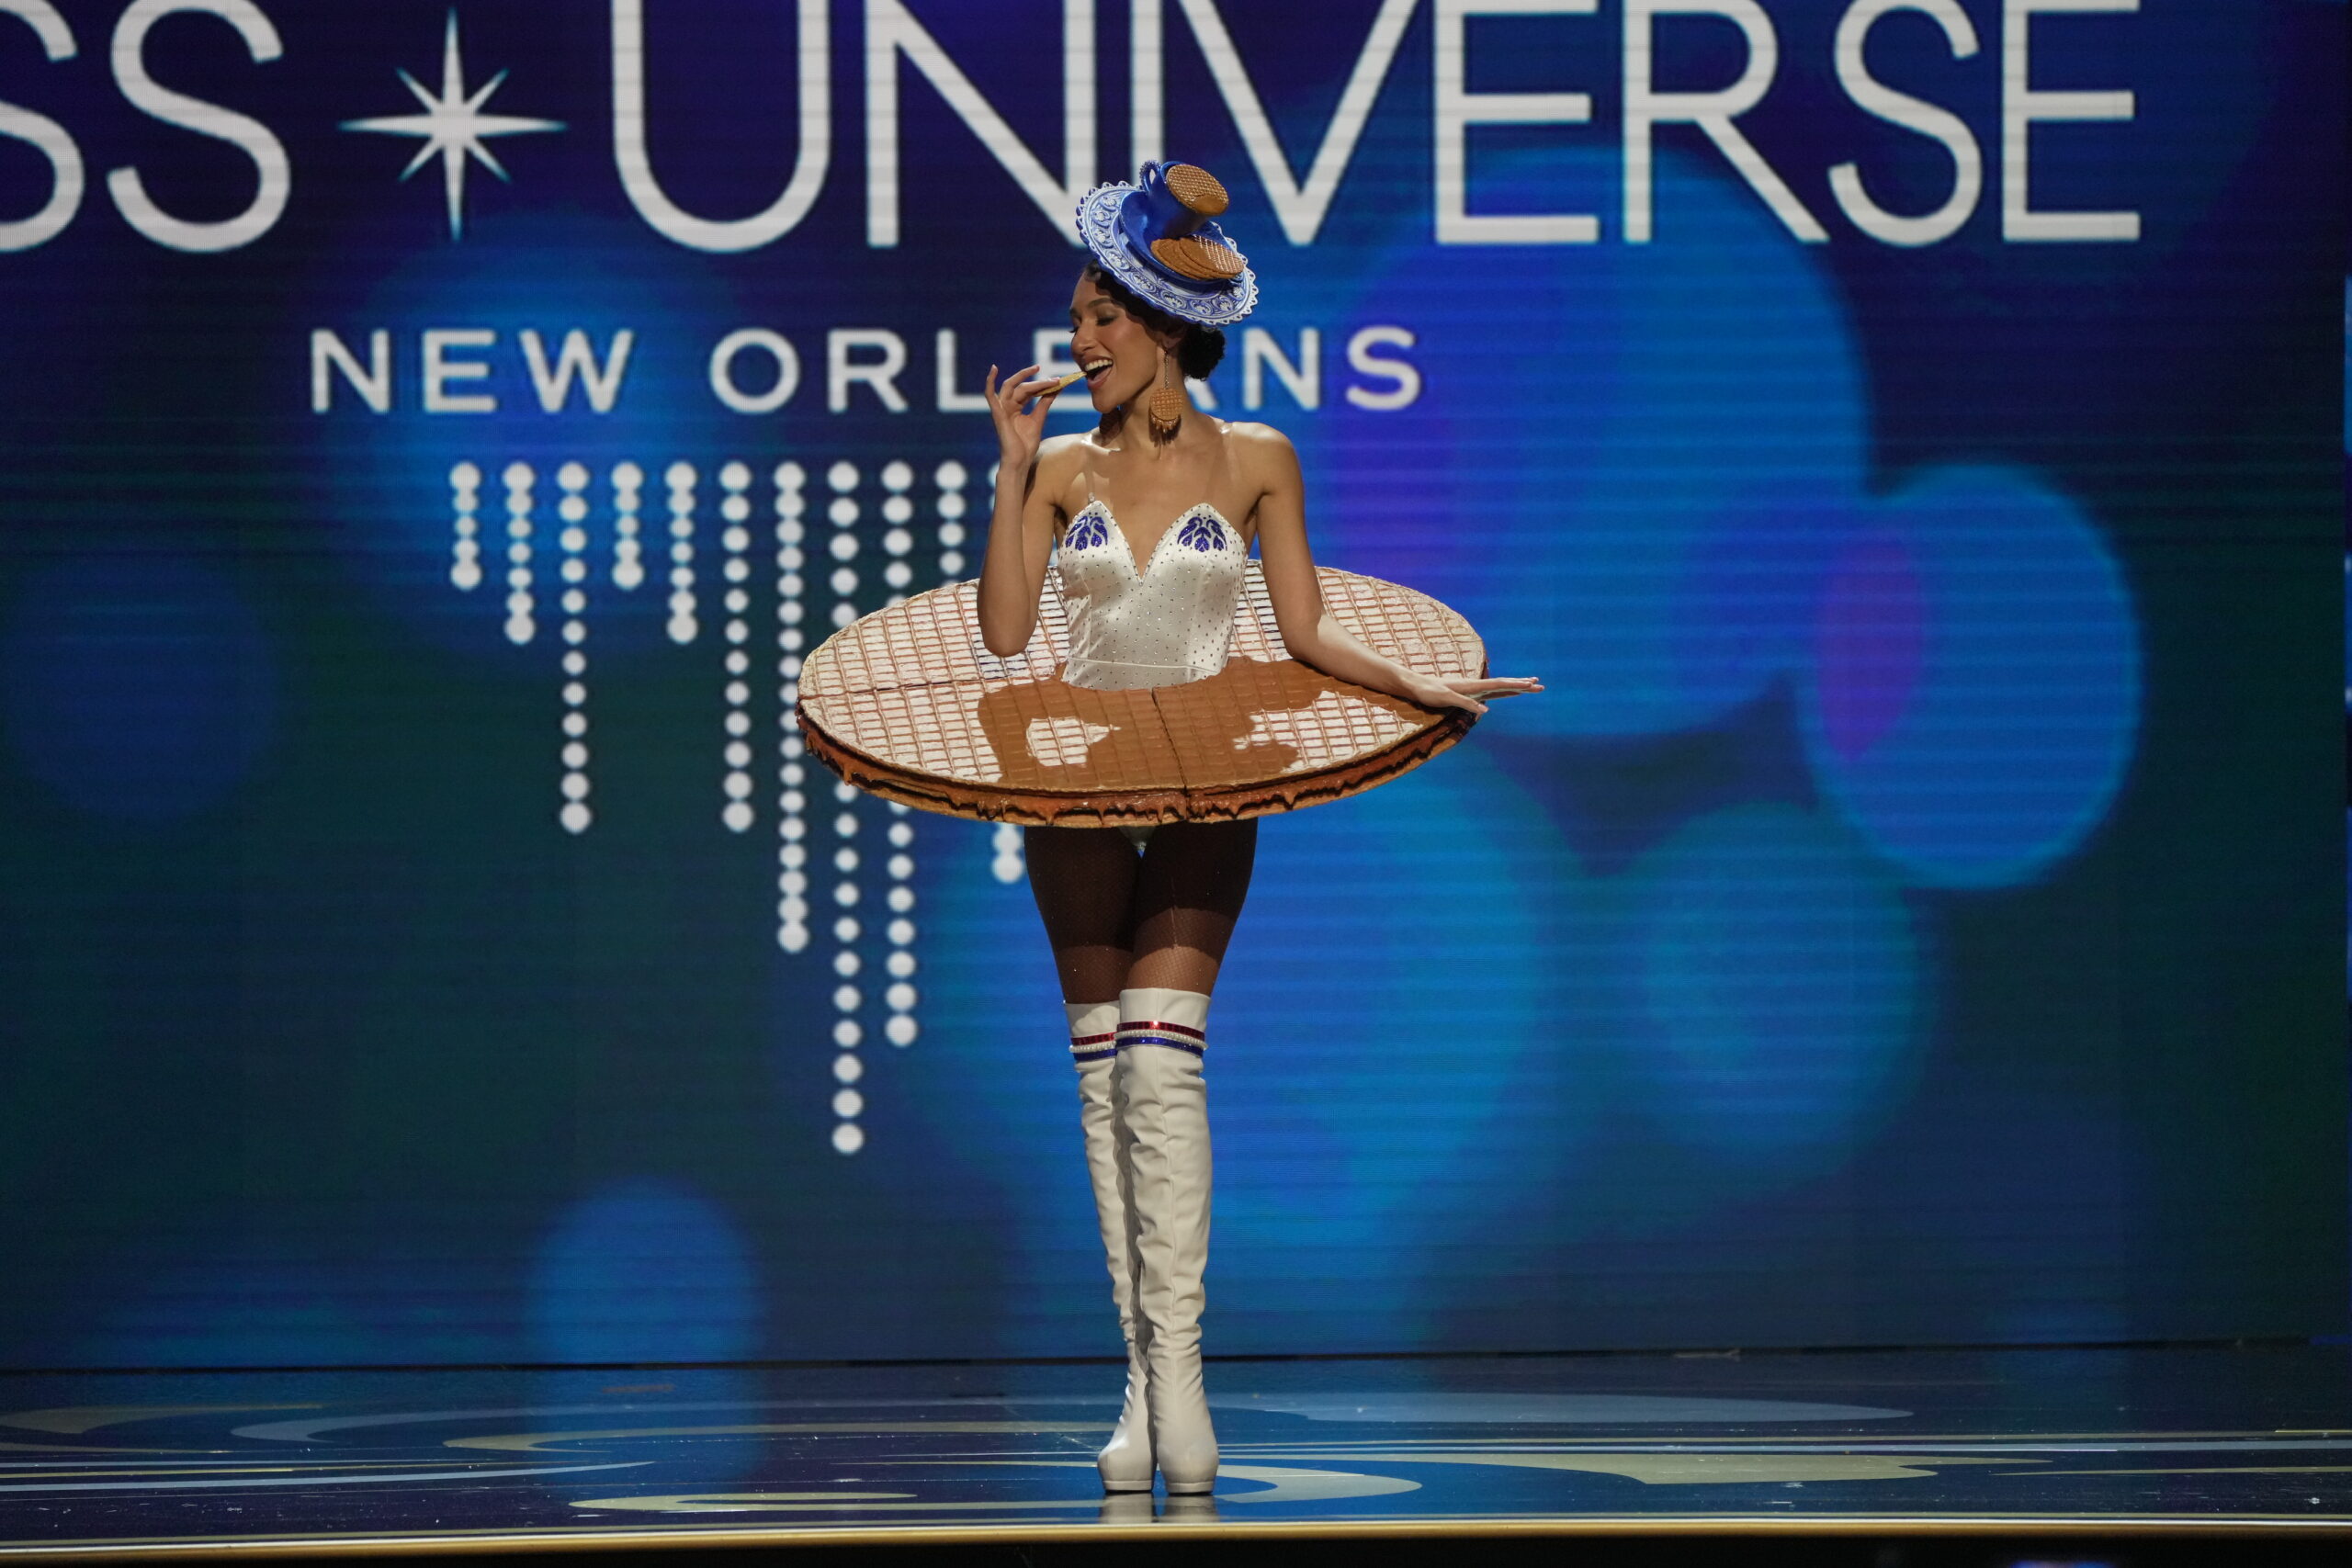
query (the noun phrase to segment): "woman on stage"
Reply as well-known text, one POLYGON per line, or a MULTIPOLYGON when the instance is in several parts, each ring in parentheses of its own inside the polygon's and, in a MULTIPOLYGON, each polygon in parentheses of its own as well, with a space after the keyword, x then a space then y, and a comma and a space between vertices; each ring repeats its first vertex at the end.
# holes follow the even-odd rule
MULTIPOLYGON (((1291 443, 1269 426, 1207 418, 1191 406, 1184 381, 1207 376, 1224 352, 1224 332, 1255 306, 1256 278, 1211 220, 1227 206, 1223 186, 1196 166, 1151 164, 1139 184, 1100 186, 1080 204, 1079 228, 1092 254, 1071 296, 1072 355, 1101 420, 1087 433, 1043 439, 1046 412, 1073 379, 1037 378, 1035 366, 987 385, 1001 457, 979 588, 981 637, 990 653, 1010 658, 1029 645, 1053 553, 1070 627, 1067 682, 1105 691, 1160 687, 1212 677, 1225 666, 1237 600, 1253 545, 1288 654, 1336 678, 1425 706, 1485 712, 1483 699, 1541 690, 1532 679, 1433 679, 1369 649, 1326 612, 1306 537, 1300 469, 1291 443)), ((1218 1455, 1201 1378, 1199 1325, 1209 1223, 1210 1164, 1203 1067, 1210 996, 1250 885, 1257 825, 1255 820, 1174 822, 1150 828, 1033 827, 1026 831, 1029 877, 1055 956, 1080 1082, 1082 1125, 1102 1240, 1129 1355, 1125 1406, 1097 1461, 1106 1492, 1150 1491, 1156 1471, 1171 1495, 1211 1491, 1218 1455)))

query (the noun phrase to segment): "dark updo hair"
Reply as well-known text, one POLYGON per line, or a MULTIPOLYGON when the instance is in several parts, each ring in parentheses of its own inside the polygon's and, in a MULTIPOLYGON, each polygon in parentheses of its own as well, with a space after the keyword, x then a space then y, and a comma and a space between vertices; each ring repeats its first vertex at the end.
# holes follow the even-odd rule
POLYGON ((1154 333, 1177 336, 1175 354, 1181 372, 1190 379, 1204 379, 1221 362, 1226 350, 1226 336, 1221 330, 1182 321, 1143 299, 1097 263, 1089 262, 1084 274, 1100 290, 1154 333))

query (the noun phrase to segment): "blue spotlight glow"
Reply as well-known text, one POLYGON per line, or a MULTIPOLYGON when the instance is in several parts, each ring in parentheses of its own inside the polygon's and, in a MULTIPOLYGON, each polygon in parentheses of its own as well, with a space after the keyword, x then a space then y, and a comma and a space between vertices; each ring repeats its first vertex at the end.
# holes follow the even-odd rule
MULTIPOLYGON (((1589 735, 1654 733, 1692 727, 1754 695, 1793 655, 1792 620, 1824 549, 1815 540, 1844 526, 1865 474, 1864 392, 1848 319, 1814 260, 1743 190, 1681 160, 1662 157, 1658 171, 1661 223, 1708 234, 1708 243, 1544 248, 1396 245, 1394 264, 1354 301, 1354 321, 1416 322, 1425 390, 1413 410, 1419 440, 1400 440, 1380 412, 1337 410, 1308 434, 1326 494, 1312 510, 1334 561, 1415 584, 1463 610, 1487 638, 1500 668, 1542 673, 1549 694, 1511 718, 1517 733, 1589 735)), ((1491 179, 1496 210, 1600 210, 1615 165, 1564 157, 1491 179)))
POLYGON ((2140 717, 2141 663, 2138 628, 2123 578, 2098 531, 2073 503, 2020 472, 1986 468, 1944 469, 1917 482, 1875 513, 1875 528, 1849 540, 1829 569, 1815 618, 1814 666, 1805 694, 1806 740, 1815 772, 1829 798, 1874 848, 1918 884, 1983 887, 2029 882, 2075 849, 2107 814, 2133 750, 2140 717))
POLYGON ((713 1202, 675 1182, 639 1180, 617 1183, 572 1205, 552 1227, 539 1248, 529 1283, 529 1317, 535 1359, 545 1362, 724 1361, 749 1358, 760 1348, 762 1309, 749 1248, 734 1224, 713 1202))
POLYGON ((1847 837, 1819 818, 1791 807, 1756 805, 1697 819, 1634 868, 1633 953, 1645 1031, 1660 1053, 1651 1075, 1659 1121, 1686 1144, 1796 1169, 1819 1152, 1849 1153, 1900 1089, 1917 1038, 1919 953, 1909 915, 1897 890, 1847 837))

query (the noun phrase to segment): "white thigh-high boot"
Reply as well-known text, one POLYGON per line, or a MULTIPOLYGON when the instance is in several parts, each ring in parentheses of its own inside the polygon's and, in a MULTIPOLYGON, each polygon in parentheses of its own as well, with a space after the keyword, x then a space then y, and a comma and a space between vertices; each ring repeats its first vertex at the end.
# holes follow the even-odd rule
POLYGON ((1106 1493, 1150 1492, 1154 1472, 1148 1410, 1143 1328, 1136 1310, 1129 1201, 1118 1153, 1113 1099, 1119 1008, 1115 1001, 1097 1004, 1067 1004, 1073 1059, 1078 1070, 1082 1131, 1102 1244, 1127 1353, 1128 1373, 1123 1409, 1111 1439, 1098 1453, 1098 1469, 1106 1493))
POLYGON ((1144 1329, 1152 1446, 1161 1481, 1171 1495, 1211 1492, 1219 1457, 1202 1381, 1199 1318, 1204 1304, 1204 1277, 1209 1233, 1211 1170, 1203 1066, 1208 995, 1170 988, 1129 988, 1121 994, 1115 1103, 1133 1207, 1137 1304, 1144 1329))

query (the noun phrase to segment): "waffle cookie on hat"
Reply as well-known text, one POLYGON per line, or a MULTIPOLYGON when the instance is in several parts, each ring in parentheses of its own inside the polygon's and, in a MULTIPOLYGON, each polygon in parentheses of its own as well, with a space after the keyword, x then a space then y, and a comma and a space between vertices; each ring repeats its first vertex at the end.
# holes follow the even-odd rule
POLYGON ((1222 184, 1197 164, 1146 164, 1137 185, 1118 182, 1096 187, 1079 202, 1078 232, 1102 268, 1144 300, 1181 320, 1220 329, 1243 320, 1255 309, 1258 284, 1243 255, 1213 220, 1226 211, 1230 197, 1222 184))
POLYGON ((1246 265, 1238 253, 1217 242, 1194 235, 1156 241, 1151 243, 1150 255, 1170 269, 1186 277, 1200 281, 1225 281, 1238 276, 1246 265))

